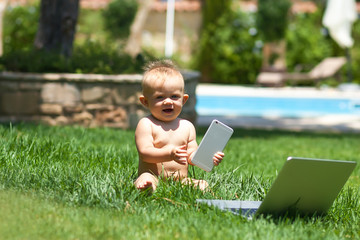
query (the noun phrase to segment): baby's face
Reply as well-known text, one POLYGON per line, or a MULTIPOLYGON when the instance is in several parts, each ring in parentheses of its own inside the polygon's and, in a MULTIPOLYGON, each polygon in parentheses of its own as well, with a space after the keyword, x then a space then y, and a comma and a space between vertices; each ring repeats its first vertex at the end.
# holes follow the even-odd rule
POLYGON ((188 95, 184 93, 184 85, 182 80, 168 80, 161 84, 155 84, 149 89, 144 93, 145 102, 144 105, 147 106, 153 116, 159 120, 167 122, 175 120, 181 112, 183 104, 187 101, 188 95))

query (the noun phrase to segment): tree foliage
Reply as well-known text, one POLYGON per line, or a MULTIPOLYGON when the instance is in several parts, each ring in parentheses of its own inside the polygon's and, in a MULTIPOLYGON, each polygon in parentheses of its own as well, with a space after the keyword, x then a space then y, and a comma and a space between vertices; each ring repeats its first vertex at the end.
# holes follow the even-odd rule
POLYGON ((300 14, 296 15, 291 19, 286 36, 287 47, 288 49, 286 57, 287 57, 287 66, 289 71, 298 70, 306 72, 310 71, 318 63, 325 58, 333 55, 337 55, 334 51, 330 38, 326 37, 322 31, 322 15, 320 11, 312 14, 300 14))
POLYGON ((131 23, 132 23, 135 17, 137 11, 138 5, 136 1, 132 0, 116 0, 111 2, 103 12, 104 22, 105 28, 110 34, 114 38, 125 38, 129 36, 131 23))
POLYGON ((258 39, 255 28, 253 28, 253 22, 251 14, 245 14, 239 10, 237 11, 232 11, 227 14, 224 14, 217 20, 216 24, 208 26, 207 31, 204 31, 200 40, 199 46, 207 53, 208 58, 204 60, 205 62, 204 69, 208 68, 208 77, 215 82, 219 83, 234 84, 249 84, 254 83, 258 70, 260 69, 261 61, 260 47, 258 43, 258 39))
POLYGON ((4 19, 4 39, 3 37, 4 45, 4 54, 6 54, 18 50, 28 50, 33 48, 33 44, 37 29, 38 28, 39 10, 38 6, 33 5, 31 6, 23 7, 19 6, 13 7, 9 7, 5 14, 4 19))
POLYGON ((279 40, 284 38, 286 32, 288 21, 288 17, 287 19, 289 9, 291 6, 291 2, 288 0, 258 0, 257 25, 257 27, 264 40, 267 42, 271 42, 279 40))
MULTIPOLYGON (((217 30, 218 21, 223 15, 230 14, 232 10, 231 9, 232 0, 224 0, 220 1, 216 0, 207 0, 203 1, 202 8, 202 25, 203 23, 201 35, 200 39, 204 37, 204 35, 211 36, 215 34, 217 30)), ((211 72, 214 68, 213 61, 211 61, 213 58, 212 50, 216 48, 218 44, 211 41, 211 37, 206 39, 202 41, 199 51, 198 49, 198 67, 202 74, 203 81, 212 81, 211 76, 211 72)))

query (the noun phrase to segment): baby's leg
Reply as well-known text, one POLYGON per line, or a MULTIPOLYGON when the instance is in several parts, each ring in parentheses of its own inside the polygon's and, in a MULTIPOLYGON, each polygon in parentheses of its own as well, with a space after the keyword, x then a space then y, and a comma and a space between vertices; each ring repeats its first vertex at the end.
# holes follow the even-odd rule
POLYGON ((195 187, 198 187, 199 189, 204 191, 205 190, 209 187, 209 184, 204 180, 200 180, 188 178, 184 178, 182 181, 183 184, 192 185, 195 187))
POLYGON ((136 179, 134 183, 136 188, 141 190, 145 190, 151 187, 152 187, 152 190, 155 191, 158 183, 158 179, 153 175, 147 172, 146 172, 144 173, 143 173, 136 179))

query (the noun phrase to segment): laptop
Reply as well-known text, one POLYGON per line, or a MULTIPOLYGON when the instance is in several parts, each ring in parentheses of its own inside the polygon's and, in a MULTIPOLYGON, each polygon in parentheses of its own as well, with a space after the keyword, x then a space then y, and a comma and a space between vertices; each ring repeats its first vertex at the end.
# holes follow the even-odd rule
POLYGON ((197 203, 204 203, 210 206, 215 206, 221 209, 230 211, 248 218, 259 215, 266 215, 279 216, 287 214, 292 215, 296 214, 304 216, 325 214, 331 206, 356 166, 356 162, 350 161, 346 161, 292 157, 288 157, 281 170, 270 188, 263 201, 216 200, 197 199, 197 203))

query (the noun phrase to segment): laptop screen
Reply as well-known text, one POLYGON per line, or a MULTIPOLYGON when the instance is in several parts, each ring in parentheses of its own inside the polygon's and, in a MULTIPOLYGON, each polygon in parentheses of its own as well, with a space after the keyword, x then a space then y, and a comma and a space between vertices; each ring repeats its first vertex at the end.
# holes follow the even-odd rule
POLYGON ((256 214, 271 214, 276 215, 293 211, 300 214, 319 214, 326 213, 331 206, 352 172, 356 166, 356 162, 321 159, 301 158, 289 157, 279 173, 265 197, 256 214))

